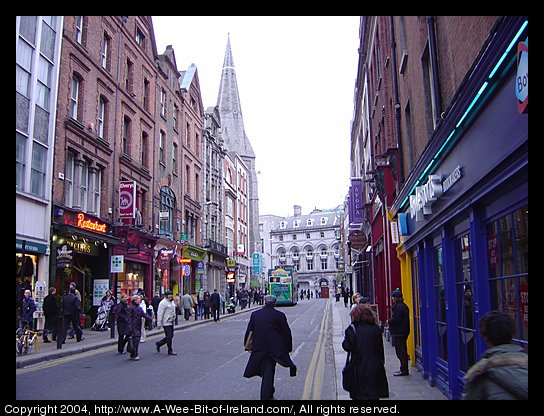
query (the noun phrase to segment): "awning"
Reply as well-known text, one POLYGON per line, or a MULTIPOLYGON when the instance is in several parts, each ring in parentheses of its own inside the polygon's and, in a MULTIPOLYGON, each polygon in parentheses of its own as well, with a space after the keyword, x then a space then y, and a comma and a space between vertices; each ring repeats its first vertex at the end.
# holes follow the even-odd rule
POLYGON ((189 244, 188 244, 183 248, 182 253, 182 257, 185 258, 189 258, 196 261, 202 261, 207 253, 206 250, 189 244))

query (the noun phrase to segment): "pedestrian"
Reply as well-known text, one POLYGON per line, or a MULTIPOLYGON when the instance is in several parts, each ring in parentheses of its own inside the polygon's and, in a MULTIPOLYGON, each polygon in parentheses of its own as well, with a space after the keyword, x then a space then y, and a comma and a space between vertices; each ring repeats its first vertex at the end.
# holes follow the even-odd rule
POLYGON ((172 342, 174 331, 174 325, 176 312, 173 300, 173 295, 172 291, 166 291, 164 294, 164 298, 159 304, 157 316, 157 326, 158 328, 162 327, 166 336, 156 343, 156 348, 158 354, 162 345, 166 344, 168 349, 168 355, 177 355, 172 346, 172 342))
POLYGON ((348 326, 345 331, 345 337, 342 343, 342 348, 346 351, 351 353, 351 359, 355 360, 357 372, 357 386, 355 390, 350 391, 350 398, 356 400, 376 400, 389 397, 388 383, 385 368, 385 357, 382 333, 380 328, 377 324, 374 315, 370 309, 361 304, 357 305, 354 304, 355 308, 351 311, 351 321, 353 325, 348 326))
MULTIPOLYGON (((77 288, 76 283, 73 281, 71 281, 69 285, 69 289, 74 287, 76 296, 79 300, 81 306, 82 304, 82 298, 81 294, 77 288)), ((69 339, 73 339, 74 337, 74 328, 70 320, 68 337, 69 339)))
POLYGON ((515 333, 515 323, 511 316, 496 309, 485 314, 480 320, 478 325, 481 337, 485 340, 488 348, 482 355, 479 361, 469 368, 464 377, 465 382, 463 396, 463 400, 528 400, 528 355, 521 346, 512 343, 512 339, 515 333))
POLYGON ((212 315, 215 323, 216 322, 220 320, 219 314, 219 311, 221 303, 221 299, 220 295, 217 290, 218 289, 214 289, 214 291, 210 296, 210 304, 212 315))
POLYGON ((49 288, 48 295, 44 297, 43 304, 43 309, 45 320, 43 335, 43 342, 47 343, 51 342, 48 338, 48 334, 52 334, 52 341, 56 341, 58 320, 57 319, 58 309, 56 295, 56 288, 53 286, 49 288))
POLYGON ((211 298, 210 292, 206 290, 204 293, 203 303, 204 311, 204 319, 208 319, 210 318, 211 298))
POLYGON ((204 309, 204 297, 205 293, 203 288, 200 288, 199 292, 195 295, 197 295, 198 309, 198 316, 201 320, 203 319, 204 309))
POLYGON ((142 319, 151 320, 151 317, 146 314, 141 307, 142 297, 136 294, 132 296, 132 302, 127 311, 127 332, 130 336, 129 341, 129 348, 126 349, 130 352, 130 360, 137 361, 140 359, 138 351, 139 351, 139 345, 141 337, 142 323, 142 319))
POLYGON ((264 299, 265 306, 251 313, 250 319, 244 337, 244 346, 252 332, 252 346, 251 353, 243 374, 247 379, 256 376, 261 376, 260 400, 272 400, 275 391, 274 384, 275 368, 277 363, 284 367, 290 367, 290 377, 296 376, 296 366, 289 355, 292 350, 292 334, 285 314, 275 309, 276 297, 268 294, 264 299))
POLYGON ((128 326, 127 316, 128 310, 128 296, 126 293, 122 293, 120 297, 120 301, 115 307, 115 313, 118 335, 118 354, 125 354, 125 347, 129 341, 128 326))
POLYGON ((197 296, 196 292, 193 292, 191 295, 192 303, 192 307, 194 311, 195 315, 195 320, 197 320, 199 316, 199 305, 197 296))
POLYGON ((33 326, 33 314, 36 310, 36 305, 32 297, 32 293, 28 288, 24 292, 24 296, 22 301, 21 324, 22 329, 26 327, 32 330, 33 326))
MULTIPOLYGON (((141 301, 139 305, 142 310, 144 315, 148 315, 147 314, 147 305, 145 295, 143 291, 143 289, 139 289, 138 292, 139 297, 140 295, 141 301)), ((146 339, 146 332, 145 325, 146 327, 146 322, 150 320, 145 316, 141 318, 141 330, 140 343, 145 343, 146 339)))
POLYGON ((344 304, 347 309, 348 306, 348 302, 350 297, 350 293, 349 288, 342 288, 343 292, 344 304))
POLYGON ((82 330, 80 325, 79 318, 81 311, 81 303, 80 299, 76 295, 76 290, 75 286, 70 286, 69 291, 62 299, 62 306, 64 321, 62 336, 63 343, 65 343, 68 328, 71 323, 73 330, 75 333, 76 341, 79 342, 84 340, 82 330))
POLYGON ((408 306, 404 303, 402 293, 398 287, 392 293, 392 297, 394 301, 392 309, 392 317, 387 322, 389 327, 389 331, 393 339, 393 343, 396 354, 400 362, 400 370, 392 374, 395 376, 409 376, 408 364, 407 339, 410 332, 409 311, 408 306))
POLYGON ((112 292, 111 290, 107 290, 105 294, 106 295, 102 297, 101 301, 101 305, 106 313, 107 317, 107 324, 104 329, 109 329, 109 328, 112 324, 113 317, 113 313, 114 309, 113 308, 116 303, 116 300, 114 296, 113 298, 112 292))
POLYGON ((179 324, 178 323, 178 316, 181 315, 181 299, 178 292, 174 297, 174 304, 176 308, 175 325, 179 324))
POLYGON ((158 306, 161 300, 162 300, 160 296, 158 291, 156 291, 151 301, 154 317, 154 323, 156 327, 156 319, 158 310, 158 306))
POLYGON ((361 298, 361 294, 359 292, 355 292, 352 296, 352 305, 350 309, 350 314, 356 308, 359 303, 361 298))
POLYGON ((191 296, 189 293, 185 293, 182 297, 182 302, 184 313, 184 318, 186 321, 189 320, 191 312, 191 308, 193 307, 193 301, 191 296))

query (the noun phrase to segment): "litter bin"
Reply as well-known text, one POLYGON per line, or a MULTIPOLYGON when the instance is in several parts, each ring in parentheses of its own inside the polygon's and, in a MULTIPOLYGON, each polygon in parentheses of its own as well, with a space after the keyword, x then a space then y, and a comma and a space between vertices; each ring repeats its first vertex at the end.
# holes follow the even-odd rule
POLYGON ((86 314, 80 314, 80 325, 82 329, 85 328, 86 328, 86 314))

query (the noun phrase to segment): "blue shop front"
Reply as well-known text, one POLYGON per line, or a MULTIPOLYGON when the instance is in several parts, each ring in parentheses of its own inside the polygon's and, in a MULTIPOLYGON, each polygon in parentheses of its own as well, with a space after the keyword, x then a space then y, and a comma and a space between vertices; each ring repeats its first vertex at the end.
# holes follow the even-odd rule
POLYGON ((514 90, 519 80, 516 62, 516 44, 527 43, 528 21, 511 18, 508 27, 501 27, 471 78, 460 93, 457 107, 451 112, 452 122, 445 125, 423 154, 419 169, 404 195, 398 198, 393 208, 403 235, 398 251, 403 267, 403 279, 409 275, 413 333, 411 337, 412 361, 428 380, 451 399, 460 399, 464 387, 463 376, 487 348, 478 331, 478 319, 490 310, 497 309, 512 315, 516 324, 515 342, 528 350, 528 106, 520 106, 514 90))

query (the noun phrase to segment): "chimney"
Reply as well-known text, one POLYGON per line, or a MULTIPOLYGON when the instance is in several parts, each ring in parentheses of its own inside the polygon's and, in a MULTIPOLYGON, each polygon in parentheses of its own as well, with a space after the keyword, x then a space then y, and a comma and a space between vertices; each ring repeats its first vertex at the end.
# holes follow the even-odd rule
POLYGON ((295 205, 293 206, 294 210, 294 216, 296 217, 301 216, 301 206, 299 205, 295 205))

